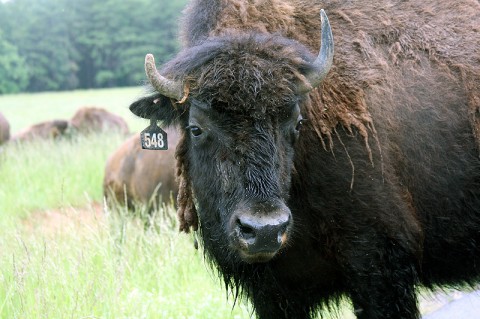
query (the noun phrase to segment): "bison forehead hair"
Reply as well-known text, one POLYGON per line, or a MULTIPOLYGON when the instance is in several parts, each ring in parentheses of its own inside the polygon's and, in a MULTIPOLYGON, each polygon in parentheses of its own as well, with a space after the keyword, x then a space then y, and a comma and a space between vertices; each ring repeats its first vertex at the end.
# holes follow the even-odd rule
POLYGON ((274 115, 281 111, 286 106, 290 106, 296 99, 296 88, 299 83, 307 81, 303 74, 310 72, 312 68, 310 62, 315 59, 306 48, 298 42, 275 35, 252 34, 240 35, 231 34, 212 38, 198 45, 185 50, 166 66, 163 72, 174 78, 182 78, 189 86, 190 94, 199 99, 225 111, 229 111, 261 117, 267 112, 274 115))

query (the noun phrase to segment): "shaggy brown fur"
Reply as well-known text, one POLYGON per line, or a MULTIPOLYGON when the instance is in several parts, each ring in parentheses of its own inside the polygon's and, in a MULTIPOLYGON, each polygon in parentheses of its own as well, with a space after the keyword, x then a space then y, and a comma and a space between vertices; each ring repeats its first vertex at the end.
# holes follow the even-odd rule
MULTIPOLYGON (((264 33, 279 33, 288 38, 295 39, 311 48, 312 52, 316 52, 320 45, 319 40, 320 22, 318 18, 320 9, 325 9, 329 16, 335 40, 335 55, 334 66, 323 86, 312 92, 313 102, 308 110, 319 120, 319 131, 330 138, 332 129, 339 123, 345 126, 358 128, 366 139, 369 131, 374 131, 372 121, 365 98, 365 92, 370 90, 382 93, 401 76, 400 72, 405 66, 413 72, 421 59, 426 56, 435 63, 439 69, 455 78, 461 78, 464 94, 468 96, 472 122, 476 128, 479 124, 475 115, 480 109, 480 13, 478 1, 471 0, 463 1, 454 6, 448 1, 387 1, 380 4, 370 1, 315 1, 295 0, 286 2, 282 0, 265 0, 233 1, 221 0, 217 14, 218 18, 211 28, 208 36, 215 36, 248 30, 264 33), (321 102, 324 108, 318 108, 316 102, 321 102), (455 32, 462 32, 461 38, 455 32)), ((186 44, 191 44, 192 27, 189 23, 183 31, 183 37, 186 44)))
POLYGON ((129 130, 128 126, 124 119, 119 116, 108 111, 102 108, 94 107, 81 107, 73 116, 70 121, 72 128, 82 133, 103 132, 107 130, 116 130, 124 134, 128 134, 129 130))
POLYGON ((191 227, 195 232, 198 228, 198 217, 194 203, 191 182, 188 172, 188 161, 185 160, 186 156, 185 155, 187 150, 185 140, 186 136, 185 132, 182 132, 182 136, 176 151, 175 155, 177 159, 177 176, 179 187, 179 192, 177 197, 178 207, 177 214, 179 222, 179 230, 188 233, 191 227))
POLYGON ((148 209, 155 209, 160 203, 170 203, 171 195, 175 199, 178 192, 178 185, 175 178, 175 161, 174 154, 179 138, 179 134, 175 129, 167 130, 169 146, 168 150, 160 151, 142 150, 138 135, 136 134, 123 143, 115 152, 111 154, 106 164, 103 185, 104 194, 108 202, 120 203, 131 208, 136 204, 142 204, 147 205, 148 209))
POLYGON ((10 127, 9 123, 2 113, 0 113, 0 145, 6 142, 10 139, 10 127))

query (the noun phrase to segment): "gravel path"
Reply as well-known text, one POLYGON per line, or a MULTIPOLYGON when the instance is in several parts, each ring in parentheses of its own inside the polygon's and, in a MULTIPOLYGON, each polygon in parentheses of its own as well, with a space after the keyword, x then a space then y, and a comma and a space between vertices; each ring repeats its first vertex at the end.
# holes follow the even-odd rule
POLYGON ((444 293, 438 294, 433 297, 430 295, 423 297, 421 302, 422 308, 422 313, 426 313, 421 319, 480 319, 480 289, 472 292, 453 292, 446 294, 444 293))

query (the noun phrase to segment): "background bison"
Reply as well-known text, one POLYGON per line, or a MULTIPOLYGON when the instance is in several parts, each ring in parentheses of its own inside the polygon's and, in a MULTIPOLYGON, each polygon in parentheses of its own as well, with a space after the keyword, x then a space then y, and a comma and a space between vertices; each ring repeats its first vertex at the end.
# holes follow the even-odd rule
POLYGON ((0 145, 6 142, 10 139, 10 127, 9 123, 2 113, 0 113, 0 145))
POLYGON ((81 133, 104 132, 108 130, 113 130, 118 131, 124 134, 128 134, 129 130, 128 126, 124 119, 117 115, 107 111, 105 109, 96 107, 82 107, 74 114, 70 121, 72 128, 77 131, 81 133))
POLYGON ((175 199, 178 193, 178 187, 175 176, 175 163, 174 154, 179 136, 176 130, 168 130, 168 134, 169 150, 161 151, 142 150, 137 133, 121 145, 109 158, 106 164, 103 187, 106 198, 108 202, 119 203, 123 205, 127 204, 128 208, 133 208, 137 204, 143 204, 147 206, 149 210, 156 208, 158 204, 165 203, 170 203, 172 198, 175 199))
POLYGON ((39 138, 46 139, 57 138, 61 136, 71 136, 77 134, 81 134, 100 133, 108 131, 117 131, 123 134, 128 134, 129 130, 126 121, 121 117, 102 108, 92 107, 83 107, 78 109, 69 121, 60 119, 45 121, 24 129, 14 135, 11 140, 18 141, 27 141, 39 138))
POLYGON ((63 136, 66 132, 69 126, 69 122, 65 120, 51 120, 49 121, 45 121, 31 126, 20 131, 13 136, 12 137, 12 141, 31 141, 37 139, 54 139, 63 136))
POLYGON ((251 300, 258 318, 311 318, 317 310, 344 295, 351 298, 358 318, 419 318, 415 289, 420 283, 426 287, 474 285, 480 278, 480 179, 478 115, 480 107, 480 4, 477 0, 445 1, 335 1, 269 0, 261 1, 193 0, 185 12, 182 33, 184 49, 158 73, 151 55, 146 56, 146 72, 156 92, 132 104, 130 110, 143 118, 153 118, 181 128, 182 138, 177 148, 180 185, 178 212, 182 230, 199 229, 206 254, 228 285, 251 300), (331 69, 333 43, 326 17, 319 18, 322 7, 328 13, 335 37, 335 58, 331 69))

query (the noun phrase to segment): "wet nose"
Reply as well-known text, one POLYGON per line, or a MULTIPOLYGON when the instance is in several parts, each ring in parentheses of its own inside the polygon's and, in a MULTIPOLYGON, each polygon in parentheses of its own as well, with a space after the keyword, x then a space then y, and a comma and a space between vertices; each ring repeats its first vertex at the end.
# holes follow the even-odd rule
POLYGON ((286 240, 286 235, 288 227, 291 221, 291 212, 287 209, 285 210, 277 211, 269 214, 269 216, 257 216, 247 213, 241 214, 237 217, 236 224, 236 233, 238 234, 238 238, 247 254, 269 253, 274 253, 280 249, 282 245, 286 240))

